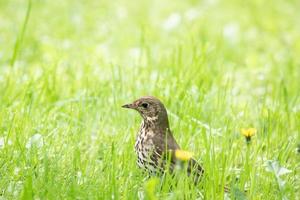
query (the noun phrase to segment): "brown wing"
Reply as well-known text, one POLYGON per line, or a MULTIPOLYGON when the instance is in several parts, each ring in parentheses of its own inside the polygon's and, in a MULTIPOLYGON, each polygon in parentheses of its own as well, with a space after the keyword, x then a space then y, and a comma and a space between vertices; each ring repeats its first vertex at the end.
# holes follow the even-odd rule
MULTIPOLYGON (((155 147, 152 154, 151 155, 151 159, 161 171, 165 171, 164 170, 167 164, 167 162, 170 162, 170 170, 173 171, 173 168, 176 162, 175 157, 173 156, 167 157, 167 155, 171 152, 175 152, 175 150, 180 149, 180 148, 173 136, 170 130, 166 130, 165 133, 167 134, 160 134, 153 138, 153 143, 155 147)), ((158 132, 163 133, 162 129, 157 131, 158 132)))
MULTIPOLYGON (((175 155, 175 151, 180 149, 180 148, 173 136, 171 131, 167 130, 165 135, 160 137, 156 137, 154 142, 155 144, 155 151, 152 155, 152 160, 155 160, 162 171, 166 166, 168 162, 169 164, 169 169, 171 173, 172 173, 176 165, 176 164, 180 164, 181 161, 177 159, 175 155)), ((188 175, 192 175, 195 183, 197 184, 200 180, 201 177, 204 172, 204 171, 200 164, 195 161, 194 159, 190 159, 188 162, 187 171, 188 175)))
MULTIPOLYGON (((162 134, 158 135, 154 138, 153 137, 153 142, 155 146, 155 149, 154 156, 156 156, 160 158, 165 158, 166 154, 168 154, 168 152, 172 152, 173 150, 175 153, 175 150, 180 149, 180 148, 173 136, 171 131, 167 129, 166 134, 162 134)), ((172 158, 171 162, 173 160, 172 158)))
POLYGON ((173 136, 172 132, 168 129, 166 130, 166 134, 162 134, 154 138, 154 143, 157 148, 163 152, 170 150, 175 150, 180 149, 180 148, 173 136))

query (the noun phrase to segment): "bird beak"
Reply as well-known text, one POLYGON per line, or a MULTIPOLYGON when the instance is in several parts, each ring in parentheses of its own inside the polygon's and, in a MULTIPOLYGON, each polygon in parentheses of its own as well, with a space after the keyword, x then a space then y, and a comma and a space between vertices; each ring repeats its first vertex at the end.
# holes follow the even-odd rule
POLYGON ((125 108, 134 109, 136 107, 132 104, 126 104, 121 107, 125 108))

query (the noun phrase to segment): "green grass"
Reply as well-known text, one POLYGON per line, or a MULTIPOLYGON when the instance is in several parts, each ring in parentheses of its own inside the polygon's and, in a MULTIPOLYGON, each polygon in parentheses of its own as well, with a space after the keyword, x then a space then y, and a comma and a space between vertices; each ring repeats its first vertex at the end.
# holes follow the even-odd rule
POLYGON ((297 0, 251 1, 226 0, 184 1, 67 1, 34 0, 30 1, 13 0, 0 2, 0 199, 202 199, 224 199, 223 185, 231 186, 231 199, 300 199, 300 155, 297 151, 297 146, 300 142, 300 24, 300 4, 297 0), (133 147, 141 119, 137 113, 122 109, 120 106, 148 93, 164 101, 169 113, 171 127, 175 137, 182 148, 193 152, 207 172, 200 185, 195 188, 185 176, 179 174, 176 182, 169 177, 148 179, 136 165, 136 159, 133 147), (240 132, 240 128, 254 127, 258 131, 248 146, 240 132), (243 194, 245 188, 248 192, 243 194))

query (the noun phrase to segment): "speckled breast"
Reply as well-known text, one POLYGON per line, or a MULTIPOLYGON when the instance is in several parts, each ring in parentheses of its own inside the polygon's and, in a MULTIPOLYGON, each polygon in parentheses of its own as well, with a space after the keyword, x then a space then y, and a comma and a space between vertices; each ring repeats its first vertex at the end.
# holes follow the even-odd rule
POLYGON ((152 141, 153 133, 151 130, 149 130, 142 122, 141 127, 139 133, 138 133, 135 145, 135 151, 137 155, 137 163, 139 167, 151 173, 156 173, 157 161, 152 159, 155 157, 151 155, 155 154, 154 153, 155 147, 152 141))

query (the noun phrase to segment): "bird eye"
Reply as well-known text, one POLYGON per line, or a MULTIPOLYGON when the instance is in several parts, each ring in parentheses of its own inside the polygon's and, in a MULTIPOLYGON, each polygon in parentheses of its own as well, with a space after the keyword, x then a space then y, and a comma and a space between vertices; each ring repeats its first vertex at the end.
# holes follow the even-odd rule
POLYGON ((140 105, 144 108, 147 108, 148 106, 148 104, 147 103, 143 103, 140 105))

